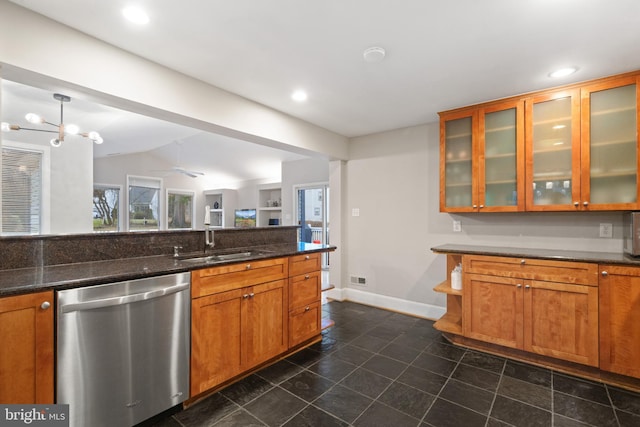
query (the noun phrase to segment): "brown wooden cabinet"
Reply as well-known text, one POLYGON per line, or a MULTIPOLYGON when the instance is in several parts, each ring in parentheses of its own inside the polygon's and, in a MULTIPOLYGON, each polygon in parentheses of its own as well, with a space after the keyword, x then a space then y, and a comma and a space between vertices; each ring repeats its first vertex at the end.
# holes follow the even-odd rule
POLYGON ((640 75, 639 71, 523 95, 440 113, 440 211, 445 212, 631 210, 640 209, 640 157, 638 153, 638 136, 640 129, 640 75))
POLYGON ((441 114, 440 181, 440 210, 448 212, 512 212, 524 209, 524 102, 520 100, 513 100, 441 114))
POLYGON ((0 298, 0 368, 0 402, 7 404, 48 404, 54 402, 54 364, 53 291, 47 291, 38 293, 0 298))
POLYGON ((598 366, 598 295, 597 266, 593 264, 483 256, 463 256, 463 333, 466 337, 586 365, 598 366))
POLYGON ((319 335, 322 329, 321 314, 321 273, 320 269, 321 263, 321 253, 294 256, 290 258, 289 270, 291 275, 289 279, 289 349, 319 335))
POLYGON ((192 272, 192 345, 191 368, 191 395, 195 396, 239 375, 287 350, 288 340, 288 288, 287 284, 288 258, 280 258, 247 263, 241 263, 199 270, 192 272))
POLYGON ((600 265, 599 299, 600 303, 600 369, 624 375, 640 378, 640 314, 640 268, 627 266, 600 265))

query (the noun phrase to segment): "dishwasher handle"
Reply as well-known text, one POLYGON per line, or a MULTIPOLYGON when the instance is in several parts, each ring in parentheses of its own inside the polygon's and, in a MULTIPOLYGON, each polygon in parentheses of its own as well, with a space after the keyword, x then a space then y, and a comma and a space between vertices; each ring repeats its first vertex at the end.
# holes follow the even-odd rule
POLYGON ((183 283, 176 285, 164 288, 135 294, 104 298, 81 302, 65 304, 60 306, 60 313, 67 313, 75 311, 80 311, 106 307, 131 303, 148 300, 179 292, 188 289, 190 285, 189 283, 183 283))

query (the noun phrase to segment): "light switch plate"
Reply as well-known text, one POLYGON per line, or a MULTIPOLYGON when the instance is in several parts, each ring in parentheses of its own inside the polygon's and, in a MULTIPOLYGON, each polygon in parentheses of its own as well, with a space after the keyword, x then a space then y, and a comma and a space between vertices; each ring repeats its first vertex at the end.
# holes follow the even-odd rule
POLYGON ((360 209, 358 208, 352 208, 352 216, 355 217, 359 217, 360 215, 360 209))
POLYGON ((453 231, 456 232, 461 232, 461 222, 456 220, 454 220, 453 223, 453 231))

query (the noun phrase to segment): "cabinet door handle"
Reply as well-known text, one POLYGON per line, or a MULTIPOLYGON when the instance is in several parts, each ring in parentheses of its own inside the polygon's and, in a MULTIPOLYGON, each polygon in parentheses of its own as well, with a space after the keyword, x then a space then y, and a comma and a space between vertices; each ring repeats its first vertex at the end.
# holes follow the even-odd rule
POLYGON ((309 260, 310 258, 309 254, 308 256, 307 254, 305 257, 305 260, 309 260))
POLYGON ((250 296, 247 294, 243 294, 242 297, 244 299, 246 299, 250 296))
POLYGON ((578 207, 579 206, 579 202, 577 201, 575 201, 574 204, 575 207, 578 207))
POLYGON ((310 307, 308 306, 305 307, 305 312, 309 311, 310 309, 310 307))
POLYGON ((310 278, 310 276, 309 275, 305 275, 305 280, 309 280, 310 278))
POLYGON ((603 277, 607 277, 608 276, 608 272, 606 271, 602 271, 601 274, 603 277))
POLYGON ((521 265, 523 265, 527 262, 526 261, 525 259, 521 259, 520 262, 521 265))
POLYGON ((473 207, 475 210, 477 207, 477 205, 474 204, 473 207))
POLYGON ((583 204, 584 206, 588 206, 589 202, 588 201, 584 201, 583 204))
POLYGON ((255 295, 253 292, 248 295, 250 297, 248 298, 253 298, 255 295))
POLYGON ((526 286, 525 284, 525 289, 530 289, 531 287, 531 286, 527 284, 526 286))
POLYGON ((246 267, 247 270, 251 269, 251 264, 247 264, 246 267))
POLYGON ((47 310, 51 306, 50 302, 46 301, 42 303, 40 307, 41 307, 42 310, 47 310))
POLYGON ((481 204, 479 207, 480 209, 484 208, 484 205, 481 204))
POLYGON ((521 288, 522 286, 522 284, 517 284, 516 286, 517 288, 521 288))

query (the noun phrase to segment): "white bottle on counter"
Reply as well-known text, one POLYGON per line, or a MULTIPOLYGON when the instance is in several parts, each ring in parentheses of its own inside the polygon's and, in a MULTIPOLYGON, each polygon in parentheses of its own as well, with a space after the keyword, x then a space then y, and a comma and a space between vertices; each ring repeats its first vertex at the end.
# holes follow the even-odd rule
POLYGON ((461 275, 462 271, 462 265, 460 264, 454 268, 451 273, 451 288, 454 290, 462 290, 462 279, 461 275))

